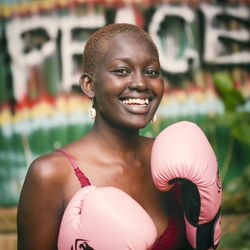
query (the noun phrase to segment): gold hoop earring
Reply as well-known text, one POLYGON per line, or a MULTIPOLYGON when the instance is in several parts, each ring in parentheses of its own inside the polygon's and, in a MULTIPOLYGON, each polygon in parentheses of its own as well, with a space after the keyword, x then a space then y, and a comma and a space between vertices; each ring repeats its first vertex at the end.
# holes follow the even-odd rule
POLYGON ((92 98, 91 101, 91 107, 88 112, 88 114, 91 120, 92 118, 92 120, 95 119, 96 115, 96 111, 94 107, 94 98, 92 98))
POLYGON ((157 117, 158 118, 156 113, 155 113, 151 121, 153 123, 155 123, 157 121, 157 117))

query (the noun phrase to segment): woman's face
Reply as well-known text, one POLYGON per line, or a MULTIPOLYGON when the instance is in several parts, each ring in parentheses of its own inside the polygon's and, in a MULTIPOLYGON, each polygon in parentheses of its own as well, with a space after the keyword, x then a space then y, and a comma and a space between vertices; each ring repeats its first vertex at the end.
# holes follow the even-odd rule
POLYGON ((122 33, 117 35, 108 42, 106 51, 97 70, 94 85, 94 91, 96 99, 96 106, 98 119, 104 119, 122 127, 131 128, 144 128, 152 118, 159 104, 162 97, 164 88, 163 83, 163 79, 160 72, 160 65, 155 47, 147 40, 143 37, 127 33, 122 33))

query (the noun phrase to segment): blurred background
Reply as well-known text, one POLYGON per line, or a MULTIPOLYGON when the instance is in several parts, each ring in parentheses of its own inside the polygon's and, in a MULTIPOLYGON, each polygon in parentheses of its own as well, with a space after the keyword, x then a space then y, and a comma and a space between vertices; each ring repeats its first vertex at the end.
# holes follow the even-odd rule
POLYGON ((16 249, 16 210, 22 185, 30 162, 40 155, 50 152, 82 136, 88 131, 92 124, 87 114, 91 104, 78 87, 78 81, 82 66, 82 54, 85 43, 91 33, 108 23, 126 22, 137 24, 149 32, 158 47, 163 74, 166 79, 165 94, 157 114, 158 119, 140 132, 147 136, 155 136, 164 128, 170 124, 180 120, 190 120, 200 125, 208 137, 217 155, 224 192, 222 208, 223 218, 222 225, 223 231, 219 250, 239 249, 244 250, 250 249, 250 0, 232 1, 206 1, 188 0, 184 1, 118 0, 1 0, 0 5, 0 249, 9 250, 16 249))

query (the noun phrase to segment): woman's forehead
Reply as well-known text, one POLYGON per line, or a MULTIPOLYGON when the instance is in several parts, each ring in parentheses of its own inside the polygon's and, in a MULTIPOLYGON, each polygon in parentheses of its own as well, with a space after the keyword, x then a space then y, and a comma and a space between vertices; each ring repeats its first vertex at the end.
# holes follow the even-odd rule
POLYGON ((117 33, 112 36, 106 41, 109 45, 118 43, 119 44, 123 46, 123 45, 128 43, 132 43, 137 42, 135 43, 145 42, 153 46, 152 40, 151 42, 146 36, 145 36, 139 33, 125 32, 119 32, 121 33, 117 33))
POLYGON ((105 47, 105 51, 103 51, 103 59, 109 60, 114 57, 128 58, 132 56, 133 57, 138 54, 144 53, 150 57, 158 58, 158 54, 156 49, 153 43, 148 39, 143 36, 135 34, 129 33, 119 33, 121 34, 117 34, 108 40, 105 47))

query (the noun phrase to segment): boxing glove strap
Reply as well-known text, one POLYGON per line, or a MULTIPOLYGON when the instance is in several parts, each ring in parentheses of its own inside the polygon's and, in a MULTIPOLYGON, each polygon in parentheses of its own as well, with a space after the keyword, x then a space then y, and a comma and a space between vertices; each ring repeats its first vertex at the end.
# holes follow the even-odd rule
POLYGON ((171 185, 177 182, 181 184, 182 195, 182 199, 184 210, 185 216, 187 221, 194 226, 197 226, 199 223, 199 219, 201 203, 199 191, 197 187, 192 181, 182 178, 176 178, 169 181, 170 186, 171 185))
POLYGON ((219 219, 220 215, 220 208, 214 219, 210 222, 205 224, 199 225, 198 224, 197 231, 197 250, 206 250, 210 248, 214 249, 218 246, 218 242, 214 242, 215 231, 215 227, 216 223, 219 219))
POLYGON ((197 187, 194 183, 189 180, 181 178, 176 178, 169 181, 169 184, 173 184, 177 182, 181 182, 182 197, 183 207, 185 216, 186 232, 188 240, 190 244, 194 250, 203 250, 214 249, 218 246, 220 235, 220 220, 221 212, 219 207, 219 209, 213 220, 212 220, 207 223, 200 224, 199 219, 201 204, 200 196, 199 191, 197 187))
POLYGON ((193 250, 201 250, 216 249, 219 243, 220 233, 220 226, 221 210, 219 209, 214 219, 211 221, 207 223, 203 224, 199 224, 193 225, 188 222, 186 218, 185 217, 186 227, 186 232, 189 243, 193 250))

